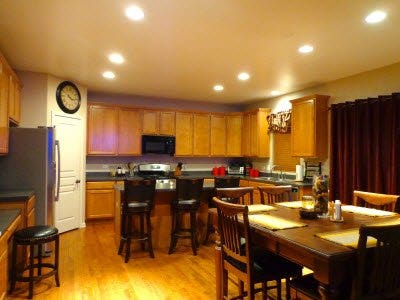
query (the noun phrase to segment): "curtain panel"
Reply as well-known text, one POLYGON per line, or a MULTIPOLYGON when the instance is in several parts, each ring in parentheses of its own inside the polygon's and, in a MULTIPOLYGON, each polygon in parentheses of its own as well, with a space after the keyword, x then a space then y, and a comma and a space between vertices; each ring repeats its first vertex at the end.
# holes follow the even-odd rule
POLYGON ((389 96, 383 96, 331 105, 331 135, 330 158, 330 200, 339 199, 344 203, 348 204, 352 203, 354 190, 359 190, 379 193, 394 194, 400 194, 400 93, 396 93, 389 96))

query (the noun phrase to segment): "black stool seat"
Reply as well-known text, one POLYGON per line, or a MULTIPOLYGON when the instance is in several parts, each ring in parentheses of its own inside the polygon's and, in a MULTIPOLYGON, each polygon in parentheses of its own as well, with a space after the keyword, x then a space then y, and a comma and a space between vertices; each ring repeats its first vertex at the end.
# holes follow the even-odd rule
POLYGON ((27 228, 15 232, 14 237, 18 242, 19 243, 27 242, 30 243, 37 240, 52 238, 58 235, 58 229, 54 227, 42 225, 38 225, 38 226, 27 227, 27 228))
POLYGON ((39 225, 25 228, 15 232, 13 237, 12 268, 12 275, 11 279, 10 292, 14 290, 17 281, 24 282, 29 282, 29 291, 28 298, 31 299, 33 295, 33 283, 40 280, 54 275, 55 277, 56 286, 60 286, 58 270, 59 264, 59 238, 58 229, 51 226, 39 225), (17 246, 21 245, 24 246, 30 246, 30 256, 28 265, 21 270, 17 270, 17 246), (54 263, 43 263, 42 258, 43 244, 55 241, 55 254, 54 263), (34 262, 35 246, 37 246, 37 263, 34 262), (29 269, 29 275, 24 277, 23 272, 29 269), (43 269, 51 269, 46 272, 42 273, 43 269))

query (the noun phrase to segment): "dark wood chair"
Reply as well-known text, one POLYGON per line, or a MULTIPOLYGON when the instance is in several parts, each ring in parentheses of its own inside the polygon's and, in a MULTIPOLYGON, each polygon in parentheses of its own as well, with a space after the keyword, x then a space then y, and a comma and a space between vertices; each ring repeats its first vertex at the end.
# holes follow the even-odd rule
MULTIPOLYGON (((239 187, 240 183, 240 177, 215 177, 214 180, 214 187, 217 188, 230 188, 239 187)), ((215 232, 214 230, 212 214, 208 213, 207 222, 207 228, 206 235, 204 239, 203 244, 207 244, 210 234, 212 234, 215 232)), ((209 204, 209 208, 215 207, 214 203, 213 205, 212 197, 210 197, 208 204, 209 204)))
POLYGON ((176 197, 172 202, 171 206, 172 214, 171 239, 170 241, 169 254, 173 253, 176 247, 179 238, 187 239, 191 239, 191 243, 193 254, 197 255, 198 242, 197 237, 197 212, 200 206, 201 195, 202 195, 204 179, 200 178, 191 179, 189 178, 178 178, 176 182, 176 197), (190 228, 185 228, 180 219, 181 215, 185 214, 190 213, 190 228))
POLYGON ((236 187, 234 188, 216 188, 215 191, 216 196, 223 201, 230 203, 237 204, 253 204, 253 194, 254 190, 253 187, 236 187), (247 195, 248 197, 248 202, 246 199, 247 195))
POLYGON ((234 298, 242 298, 247 295, 249 299, 253 299, 256 292, 254 285, 261 282, 261 290, 263 294, 263 299, 267 299, 267 289, 278 288, 278 299, 281 299, 280 283, 282 278, 286 278, 291 274, 301 275, 301 267, 269 252, 263 251, 253 247, 252 239, 248 217, 248 207, 244 205, 228 203, 214 197, 213 200, 216 204, 218 213, 218 229, 220 234, 222 254, 223 274, 222 282, 224 299, 227 297, 228 285, 228 272, 236 276, 239 280, 239 296, 234 298), (277 285, 267 287, 267 281, 276 281, 277 285), (246 285, 246 291, 243 290, 246 285))
POLYGON ((121 227, 121 237, 118 252, 119 256, 123 251, 124 246, 126 243, 126 248, 125 263, 129 262, 131 241, 137 241, 141 242, 143 251, 145 248, 145 244, 147 241, 149 256, 154 259, 154 254, 152 245, 151 224, 151 217, 150 219, 151 212, 154 206, 155 184, 155 179, 140 179, 138 180, 124 180, 124 190, 122 194, 121 227), (135 230, 134 217, 139 220, 139 228, 135 230), (146 220, 146 229, 145 231, 144 224, 146 220))
MULTIPOLYGON (((351 293, 351 299, 356 300, 400 299, 400 261, 397 256, 400 252, 400 225, 381 226, 373 225, 361 225, 359 232, 360 236, 358 241, 357 252, 357 259, 354 267, 355 271, 351 293), (377 241, 376 246, 367 246, 367 241, 369 237, 375 238, 377 241)), ((290 284, 290 289, 308 295, 309 299, 322 299, 318 292, 318 283, 310 274, 293 280, 290 284)))
POLYGON ((290 197, 292 189, 292 186, 288 185, 289 186, 258 186, 258 189, 260 193, 261 199, 261 203, 264 204, 273 204, 278 202, 291 201, 290 197))
POLYGON ((353 195, 353 205, 357 206, 361 206, 379 209, 394 212, 396 204, 400 196, 398 195, 383 194, 354 190, 353 195))

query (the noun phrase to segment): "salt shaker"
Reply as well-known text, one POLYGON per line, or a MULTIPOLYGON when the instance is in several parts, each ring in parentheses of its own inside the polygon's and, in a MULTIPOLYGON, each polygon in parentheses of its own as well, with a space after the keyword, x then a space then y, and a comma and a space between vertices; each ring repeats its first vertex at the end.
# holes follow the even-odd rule
POLYGON ((339 221, 342 219, 341 210, 341 201, 339 200, 335 200, 334 207, 334 220, 339 221))

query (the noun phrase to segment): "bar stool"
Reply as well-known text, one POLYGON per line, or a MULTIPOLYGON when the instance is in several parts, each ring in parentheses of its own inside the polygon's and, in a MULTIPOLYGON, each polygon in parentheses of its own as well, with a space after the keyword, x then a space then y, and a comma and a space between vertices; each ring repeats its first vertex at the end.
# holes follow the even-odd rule
POLYGON ((191 239, 191 243, 193 254, 197 255, 198 242, 197 237, 197 223, 196 214, 200 206, 200 199, 202 194, 204 178, 195 179, 183 178, 178 178, 176 182, 176 190, 177 194, 171 205, 172 213, 171 240, 168 254, 172 254, 176 247, 178 238, 191 239), (179 218, 186 213, 190 213, 190 228, 184 228, 179 218))
POLYGON ((151 224, 150 216, 154 205, 155 185, 155 179, 142 179, 138 180, 124 180, 124 190, 122 198, 123 200, 121 214, 121 234, 120 243, 118 251, 118 254, 121 255, 126 242, 126 248, 125 263, 129 262, 131 241, 140 241, 142 245, 142 249, 145 250, 145 244, 147 241, 148 247, 148 251, 151 258, 154 258, 154 254, 152 245, 151 224), (132 221, 135 216, 139 217, 140 227, 138 231, 134 231, 132 221), (144 220, 146 220, 146 232, 144 229, 144 220))
MULTIPOLYGON (((239 187, 240 183, 240 177, 215 177, 214 180, 214 187, 217 188, 228 188, 239 187)), ((213 234, 215 231, 213 225, 213 221, 212 214, 208 213, 207 220, 207 230, 205 238, 203 242, 203 245, 207 244, 210 234, 213 234)), ((208 203, 209 207, 210 208, 214 208, 215 204, 209 199, 208 203)))
POLYGON ((10 289, 10 293, 14 290, 16 282, 29 282, 29 292, 28 297, 30 300, 33 296, 33 286, 34 282, 54 275, 55 277, 56 286, 60 287, 58 268, 59 270, 59 238, 58 229, 54 227, 41 225, 26 228, 15 232, 13 237, 12 268, 12 272, 10 289), (22 270, 17 270, 17 246, 19 245, 30 246, 30 251, 29 264, 22 270), (42 258, 43 244, 55 241, 55 255, 54 264, 42 262, 42 258), (37 248, 37 263, 34 262, 35 245, 37 248), (24 276, 23 274, 25 270, 29 270, 29 276, 24 276), (45 269, 51 269, 45 273, 41 272, 45 269), (35 277, 34 272, 36 268, 37 274, 35 277))

